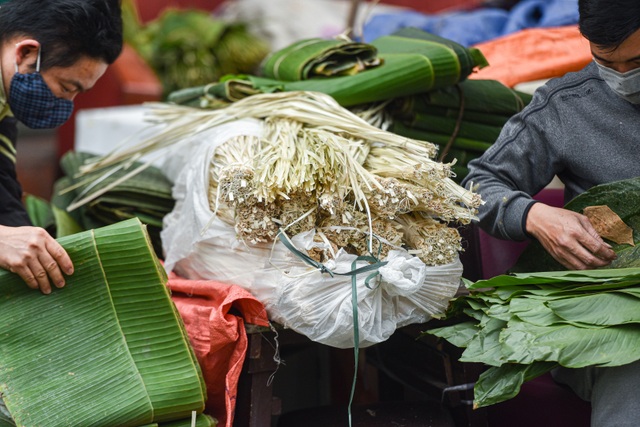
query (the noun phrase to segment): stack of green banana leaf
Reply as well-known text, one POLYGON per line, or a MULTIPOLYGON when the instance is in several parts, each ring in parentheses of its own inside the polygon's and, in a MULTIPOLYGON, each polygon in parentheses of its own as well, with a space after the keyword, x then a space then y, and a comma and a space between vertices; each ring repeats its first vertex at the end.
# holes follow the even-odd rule
MULTIPOLYGON (((77 208, 73 206, 75 202, 81 200, 86 193, 97 191, 121 179, 129 171, 119 170, 103 179, 97 179, 102 176, 102 170, 79 177, 79 172, 82 165, 93 155, 71 151, 63 156, 60 162, 61 168, 65 175, 54 184, 54 194, 47 210, 47 205, 32 199, 28 200, 27 209, 34 224, 49 229, 55 226, 53 234, 59 237, 82 230, 97 228, 132 218, 137 218, 148 227, 148 231, 157 254, 161 256, 162 252, 161 247, 160 233, 164 216, 172 210, 175 203, 171 193, 172 184, 159 169, 152 166, 121 182, 114 188, 102 194, 96 199, 77 208), (63 211, 70 211, 66 216, 63 211)), ((134 169, 142 163, 134 163, 129 170, 134 169)))
POLYGON ((150 246, 145 227, 136 219, 58 239, 74 263, 75 273, 67 278, 66 286, 46 295, 28 288, 18 275, 0 269, 0 326, 2 333, 0 344, 0 389, 4 403, 0 407, 0 426, 90 426, 94 427, 131 426, 191 426, 195 414, 196 426, 216 426, 216 420, 202 413, 205 406, 206 390, 200 369, 180 318, 166 287, 166 274, 150 246))
POLYGON ((168 9, 158 18, 144 25, 139 21, 135 4, 132 0, 127 0, 123 3, 124 35, 125 41, 132 46, 157 74, 163 86, 165 94, 182 88, 205 84, 217 80, 223 75, 231 73, 251 73, 257 70, 261 62, 270 51, 268 44, 250 33, 245 22, 227 22, 215 18, 205 11, 168 9))
POLYGON ((479 407, 501 402, 517 395, 523 383, 557 367, 578 368, 588 366, 619 366, 639 360, 640 322, 640 204, 640 177, 593 187, 567 204, 565 208, 581 213, 587 207, 608 207, 630 231, 634 242, 620 243, 606 239, 619 257, 607 267, 595 270, 567 271, 547 254, 539 244, 532 243, 513 270, 522 271, 467 284, 471 294, 453 300, 447 314, 448 319, 459 323, 429 331, 459 347, 465 348, 460 361, 482 363, 489 366, 475 385, 475 405, 479 407))
POLYGON ((168 100, 178 104, 204 108, 216 108, 254 94, 282 91, 314 91, 329 94, 341 105, 347 107, 421 93, 453 85, 463 80, 475 69, 488 65, 482 53, 477 48, 466 48, 449 40, 415 29, 406 29, 392 35, 380 37, 368 45, 348 40, 331 40, 315 39, 301 40, 286 48, 273 53, 264 61, 261 76, 249 75, 228 75, 216 82, 201 87, 188 87, 170 94, 168 100))
POLYGON ((386 107, 386 111, 392 118, 392 124, 389 130, 403 136, 435 143, 440 147, 439 160, 447 162, 457 161, 452 169, 456 174, 456 181, 461 181, 467 174, 467 163, 480 155, 493 144, 507 120, 520 111, 530 102, 532 96, 512 89, 495 80, 473 80, 469 79, 458 84, 432 91, 396 99, 386 107))

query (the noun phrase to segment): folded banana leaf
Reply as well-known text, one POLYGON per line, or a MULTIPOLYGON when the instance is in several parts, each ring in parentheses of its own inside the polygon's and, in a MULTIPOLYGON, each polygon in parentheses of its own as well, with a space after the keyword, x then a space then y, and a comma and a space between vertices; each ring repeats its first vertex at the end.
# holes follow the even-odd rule
MULTIPOLYGON (((607 206, 618 215, 623 222, 633 230, 633 239, 635 246, 608 241, 617 255, 617 259, 612 262, 607 268, 640 267, 640 178, 632 178, 627 180, 623 180, 596 186, 578 196, 564 206, 567 210, 582 213, 585 207, 603 205, 607 206)), ((537 240, 533 240, 522 253, 512 271, 516 272, 551 271, 564 270, 565 268, 552 257, 537 240)))
POLYGON ((210 108, 217 105, 221 96, 228 102, 234 102, 252 94, 297 91, 314 91, 329 94, 343 106, 348 106, 385 100, 398 96, 410 95, 433 87, 432 66, 428 59, 414 54, 388 54, 381 56, 384 61, 382 65, 354 75, 328 78, 316 78, 298 81, 284 81, 255 76, 228 76, 221 82, 195 88, 190 88, 171 93, 168 98, 169 102, 196 107, 210 108))
MULTIPOLYGON (((172 210, 175 203, 171 193, 172 187, 171 183, 158 168, 149 167, 134 176, 125 180, 93 201, 77 209, 72 209, 70 214, 77 223, 85 229, 97 228, 136 217, 149 227, 149 232, 157 254, 161 255, 161 243, 159 235, 162 228, 162 219, 172 210)), ((123 177, 128 171, 120 170, 110 175, 105 179, 100 179, 102 172, 91 173, 78 178, 80 167, 93 156, 88 153, 79 153, 71 150, 62 157, 60 164, 65 175, 55 183, 52 201, 54 207, 63 211, 69 208, 88 191, 97 191, 123 177)), ((131 170, 141 164, 136 162, 131 166, 131 170)))
MULTIPOLYGON (((489 64, 479 49, 475 48, 468 48, 456 42, 422 30, 414 27, 406 27, 397 31, 390 36, 381 37, 375 40, 373 44, 378 48, 380 52, 398 52, 398 46, 393 45, 398 42, 394 37, 400 37, 404 39, 414 39, 426 42, 421 49, 429 50, 428 43, 434 43, 443 45, 453 50, 458 59, 460 70, 460 81, 464 80, 477 67, 483 68, 489 64)), ((402 40, 401 46, 407 41, 402 40)))
MULTIPOLYGON (((332 95, 343 107, 380 101, 425 92, 454 84, 465 79, 474 68, 481 68, 488 65, 482 53, 474 48, 466 48, 444 39, 416 30, 421 38, 407 36, 385 36, 373 41, 371 45, 378 49, 382 64, 352 75, 329 77, 316 77, 298 81, 293 81, 248 75, 229 75, 217 82, 202 87, 188 88, 174 92, 167 98, 170 102, 202 108, 215 108, 220 105, 220 101, 235 102, 243 97, 258 93, 269 93, 277 91, 317 91, 332 95)), ((308 60, 306 57, 296 69, 303 69, 308 60)))
POLYGON ((458 137, 481 141, 493 144, 502 130, 502 126, 494 126, 470 122, 464 118, 460 121, 456 118, 443 117, 426 113, 415 113, 410 121, 404 121, 405 125, 411 128, 447 135, 453 135, 456 131, 458 137))
POLYGON ((195 421, 194 425, 191 418, 177 421, 163 423, 159 423, 157 427, 216 427, 218 424, 217 420, 214 418, 205 414, 198 414, 195 421))
MULTIPOLYGON (((452 135, 443 133, 433 132, 407 126, 401 122, 395 122, 390 126, 390 131, 402 136, 433 143, 443 147, 448 144, 448 143, 452 135)), ((463 150, 468 150, 480 155, 493 144, 485 141, 484 141, 460 137, 456 137, 453 142, 452 148, 457 148, 463 150)))
MULTIPOLYGON (((208 415, 200 413, 196 417, 194 425, 192 418, 168 422, 147 424, 139 427, 215 427, 218 425, 218 421, 214 418, 208 415)), ((16 427, 15 421, 14 421, 4 405, 3 401, 0 398, 0 427, 16 427), (1 411, 3 407, 5 412, 1 411)))
POLYGON ((390 130, 401 135, 434 143, 440 146, 441 150, 440 160, 446 162, 456 161, 456 181, 460 182, 467 174, 466 165, 469 160, 478 156, 489 148, 498 137, 504 125, 510 117, 519 112, 530 102, 532 96, 512 90, 495 80, 465 80, 458 84, 427 92, 405 97, 398 98, 385 107, 385 111, 391 116, 393 123, 390 130), (462 155, 467 150, 470 155, 462 155))
POLYGON ((28 288, 19 276, 4 270, 0 271, 2 294, 0 301, 0 329, 3 335, 0 345, 0 392, 11 416, 19 426, 139 426, 191 418, 192 411, 203 412, 206 393, 201 372, 176 309, 171 300, 166 286, 167 276, 152 250, 143 224, 135 219, 59 239, 75 264, 75 273, 67 278, 67 285, 47 296, 28 288))
POLYGON ((313 38, 299 41, 268 56, 263 65, 262 72, 264 76, 278 80, 289 81, 304 80, 315 77, 327 77, 356 74, 366 69, 380 65, 382 61, 377 56, 377 49, 369 44, 347 40, 313 38))
POLYGON ((419 94, 395 101, 389 109, 390 113, 401 117, 416 112, 430 112, 429 108, 435 106, 459 112, 461 107, 461 99, 464 103, 463 109, 466 117, 467 112, 485 113, 509 118, 523 109, 532 99, 531 95, 510 88, 495 80, 477 80, 466 80, 455 86, 449 86, 426 93, 419 94))
MULTIPOLYGON (((390 103, 386 109, 396 120, 407 121, 413 120, 414 116, 421 113, 439 117, 454 119, 458 119, 461 113, 460 108, 450 108, 424 104, 419 106, 411 104, 408 100, 413 99, 418 99, 418 97, 406 97, 390 103)), ((505 115, 473 111, 465 108, 463 114, 464 121, 472 123, 483 124, 489 126, 503 127, 512 115, 505 115)))
POLYGON ((480 51, 475 48, 466 48, 451 41, 419 30, 402 35, 396 34, 381 37, 371 42, 378 50, 381 56, 388 54, 397 54, 418 55, 429 60, 431 67, 425 67, 425 72, 429 74, 432 80, 430 87, 424 88, 421 92, 427 92, 439 88, 450 86, 462 81, 476 68, 481 68, 489 64, 480 51))

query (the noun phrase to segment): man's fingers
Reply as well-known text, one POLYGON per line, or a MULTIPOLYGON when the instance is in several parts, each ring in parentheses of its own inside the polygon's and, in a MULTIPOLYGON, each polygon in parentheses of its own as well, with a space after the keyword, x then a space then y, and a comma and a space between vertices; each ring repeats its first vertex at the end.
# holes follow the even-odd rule
POLYGON ((53 259, 63 272, 69 275, 73 274, 74 270, 73 264, 69 256, 62 246, 54 239, 52 238, 47 240, 45 247, 46 249, 53 259))
POLYGON ((31 263, 29 267, 37 283, 37 285, 41 292, 45 294, 51 294, 51 286, 48 274, 39 259, 38 261, 31 263))
POLYGON ((570 249, 562 250, 552 254, 555 259, 568 269, 573 270, 581 270, 599 268, 608 265, 611 261, 601 259, 590 252, 590 250, 576 243, 576 246, 570 249))
POLYGON ((58 264, 49 254, 45 254, 41 260, 41 264, 44 268, 47 276, 51 279, 53 285, 59 288, 64 287, 65 283, 65 279, 61 270, 58 264))
POLYGON ((587 231, 580 243, 584 246, 593 254, 597 257, 608 262, 612 261, 617 257, 611 246, 605 242, 592 225, 588 219, 585 216, 583 226, 587 231))
POLYGON ((39 284, 29 265, 19 265, 21 266, 11 267, 10 271, 20 276, 30 289, 39 289, 39 284))

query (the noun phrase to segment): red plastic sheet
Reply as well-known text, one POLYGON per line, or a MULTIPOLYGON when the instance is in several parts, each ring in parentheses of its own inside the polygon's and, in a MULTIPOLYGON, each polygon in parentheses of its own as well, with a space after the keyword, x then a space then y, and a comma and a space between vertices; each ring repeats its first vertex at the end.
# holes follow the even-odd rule
POLYGON ((207 396, 206 413, 218 419, 220 426, 232 427, 233 423, 238 382, 246 354, 248 343, 244 322, 262 326, 269 326, 266 310, 263 305, 244 289, 235 285, 230 285, 208 280, 188 280, 171 273, 168 284, 172 294, 172 298, 184 322, 189 338, 201 367, 207 387, 207 396))
POLYGON ((580 33, 577 26, 567 26, 551 28, 534 28, 522 30, 515 33, 476 45, 481 51, 489 62, 488 66, 468 77, 472 79, 491 79, 499 81, 507 86, 512 87, 516 84, 562 76, 568 72, 580 70, 589 63, 592 59, 589 43, 580 33))

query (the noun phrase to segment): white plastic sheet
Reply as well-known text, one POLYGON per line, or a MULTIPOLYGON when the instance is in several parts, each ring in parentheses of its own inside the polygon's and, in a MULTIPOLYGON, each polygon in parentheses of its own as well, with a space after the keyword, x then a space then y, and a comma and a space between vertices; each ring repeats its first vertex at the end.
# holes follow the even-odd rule
MULTIPOLYGON (((175 176, 174 197, 177 203, 173 211, 166 217, 162 237, 165 254, 165 267, 187 278, 198 279, 210 279, 238 285, 248 290, 264 304, 271 320, 306 336, 314 341, 340 348, 354 347, 354 324, 351 277, 339 274, 350 272, 356 257, 341 250, 324 266, 335 274, 324 273, 306 263, 279 241, 271 244, 248 245, 237 239, 234 228, 216 218, 210 209, 207 197, 210 159, 216 147, 238 134, 260 135, 261 129, 260 122, 252 120, 241 120, 207 132, 181 149, 181 155, 172 156, 170 171, 175 176)), ((378 270, 380 274, 371 281, 369 287, 364 283, 371 272, 356 276, 359 346, 364 347, 384 341, 399 327, 409 324, 426 322, 435 314, 443 313, 459 286, 463 266, 459 260, 449 265, 429 267, 403 250, 393 250, 385 260, 389 262, 378 270)), ((310 249, 314 245, 323 245, 313 241, 314 229, 292 237, 291 242, 300 250, 310 249)), ((358 262, 357 267, 365 266, 367 262, 358 262)))

